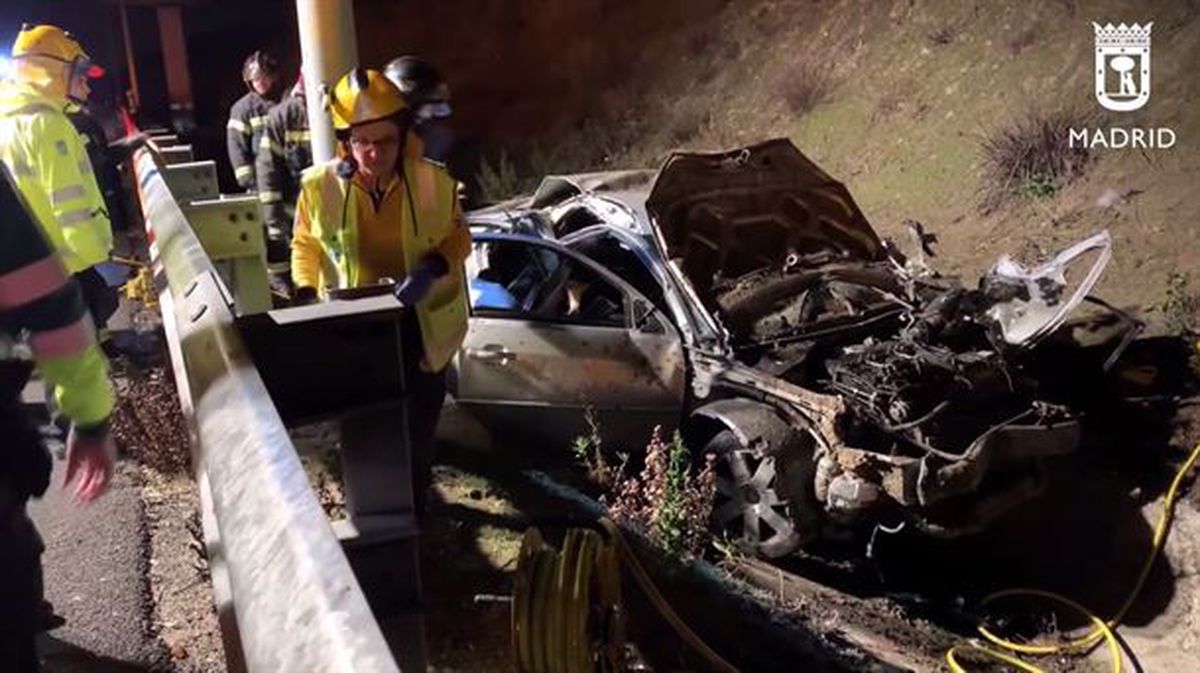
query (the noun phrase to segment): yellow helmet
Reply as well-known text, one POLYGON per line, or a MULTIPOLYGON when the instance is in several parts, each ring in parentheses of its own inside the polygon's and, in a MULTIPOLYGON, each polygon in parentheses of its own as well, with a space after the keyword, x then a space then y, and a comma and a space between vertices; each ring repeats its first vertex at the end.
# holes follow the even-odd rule
POLYGON ((11 54, 12 58, 17 59, 32 57, 43 57, 74 65, 79 61, 90 64, 90 58, 75 39, 67 32, 56 26, 46 24, 34 25, 25 24, 13 44, 11 54))
POLYGON ((355 68, 340 79, 331 93, 328 104, 334 126, 337 131, 346 131, 355 126, 392 117, 408 108, 400 90, 379 71, 369 69, 355 68))

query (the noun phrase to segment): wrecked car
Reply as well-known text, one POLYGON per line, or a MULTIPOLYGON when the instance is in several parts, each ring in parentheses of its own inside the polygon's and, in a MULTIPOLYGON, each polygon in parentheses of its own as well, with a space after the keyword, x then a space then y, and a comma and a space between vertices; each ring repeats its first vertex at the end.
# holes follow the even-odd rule
POLYGON ((1044 488, 1043 460, 1074 451, 1080 443, 1080 416, 1068 403, 1045 396, 1031 355, 1088 295, 1112 252, 1108 233, 1097 234, 1037 268, 1005 258, 972 289, 935 273, 921 260, 908 260, 873 230, 846 189, 783 139, 727 152, 674 154, 659 171, 630 171, 546 178, 533 196, 468 213, 475 249, 467 265, 472 310, 469 333, 451 371, 450 390, 455 403, 496 436, 528 438, 542 447, 566 447, 594 416, 608 446, 642 446, 655 424, 678 429, 696 452, 716 454, 718 475, 712 525, 770 558, 790 553, 825 530, 903 521, 935 536, 971 533, 1044 488))

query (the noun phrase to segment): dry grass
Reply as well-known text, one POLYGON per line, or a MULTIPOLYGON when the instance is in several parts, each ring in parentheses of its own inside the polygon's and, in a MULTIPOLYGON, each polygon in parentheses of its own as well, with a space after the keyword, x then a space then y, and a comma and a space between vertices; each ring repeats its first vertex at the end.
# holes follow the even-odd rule
POLYGON ((926 35, 927 39, 933 44, 937 46, 943 46, 951 44, 956 39, 957 31, 953 24, 945 23, 931 31, 926 35))
POLYGON ((1011 56, 1016 56, 1026 49, 1034 44, 1037 40, 1037 32, 1036 28, 1031 26, 1009 38, 1006 43, 1007 49, 1011 56))
POLYGON ((1164 326, 1168 333, 1186 336, 1193 336, 1200 333, 1200 292, 1191 283, 1190 274, 1173 270, 1168 276, 1167 285, 1163 299, 1155 308, 1161 313, 1164 326))
POLYGON ((793 64, 781 73, 776 84, 778 92, 790 112, 796 115, 804 115, 829 98, 835 87, 835 82, 828 67, 804 59, 793 64))
POLYGON ((481 163, 476 179, 481 197, 484 203, 495 203, 506 199, 518 193, 522 185, 522 181, 512 160, 506 151, 502 151, 492 160, 484 159, 481 163))
POLYGON ((1088 126, 1090 117, 1087 113, 1071 109, 1048 113, 1032 112, 1023 120, 996 130, 983 139, 981 147, 983 170, 980 209, 984 214, 992 212, 1014 199, 1051 197, 1084 173, 1094 157, 1087 148, 1071 148, 1068 144, 1069 128, 1088 126))

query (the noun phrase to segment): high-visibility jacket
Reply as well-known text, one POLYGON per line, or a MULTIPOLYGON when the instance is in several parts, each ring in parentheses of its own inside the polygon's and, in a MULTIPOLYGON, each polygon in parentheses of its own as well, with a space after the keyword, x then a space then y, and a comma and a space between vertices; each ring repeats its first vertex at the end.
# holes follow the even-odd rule
POLYGON ((11 172, 21 193, 70 272, 76 273, 108 259, 112 246, 112 232, 108 214, 82 139, 64 112, 65 103, 43 95, 28 85, 9 83, 0 90, 0 158, 11 172))
POLYGON ((244 190, 256 189, 255 166, 256 152, 260 144, 264 125, 270 109, 275 105, 275 101, 262 96, 254 91, 249 91, 231 106, 227 127, 227 148, 230 162, 238 185, 244 190))
POLYGON ((94 342, 93 327, 78 286, 67 276, 61 263, 23 201, 5 166, 0 165, 0 338, 16 338, 20 333, 29 332, 29 344, 43 378, 52 387, 59 409, 81 429, 104 425, 113 409, 114 397, 108 378, 105 358, 94 342))
POLYGON ((461 344, 467 328, 467 307, 463 264, 471 249, 471 239, 459 206, 455 181, 439 166, 410 152, 403 162, 403 171, 394 189, 399 189, 401 198, 388 201, 396 205, 390 213, 361 213, 364 208, 371 208, 371 196, 360 187, 336 175, 337 159, 315 165, 304 172, 293 231, 292 250, 292 275, 296 287, 312 287, 322 292, 330 288, 341 289, 360 286, 359 226, 400 226, 400 250, 396 251, 404 269, 413 269, 428 252, 440 253, 448 263, 449 272, 435 283, 427 296, 415 305, 424 351, 424 366, 431 371, 441 371, 461 344))
POLYGON ((304 95, 293 94, 271 110, 267 117, 257 155, 256 172, 258 195, 263 212, 263 220, 268 227, 290 237, 302 171, 312 165, 311 138, 304 95))

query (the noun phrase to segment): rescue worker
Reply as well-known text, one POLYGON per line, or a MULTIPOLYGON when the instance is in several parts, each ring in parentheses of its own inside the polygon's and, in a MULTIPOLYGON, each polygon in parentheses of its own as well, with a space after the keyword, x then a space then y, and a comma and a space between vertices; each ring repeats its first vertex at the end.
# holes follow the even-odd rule
POLYGON ((445 166, 449 162, 454 143, 454 136, 448 120, 453 112, 449 102, 449 87, 437 69, 427 62, 413 56, 401 56, 389 62, 385 67, 385 74, 401 91, 409 108, 413 111, 414 131, 424 144, 424 156, 445 166))
POLYGON ((438 165, 421 157, 419 143, 411 134, 413 116, 399 90, 379 71, 356 68, 340 79, 330 95, 329 109, 340 144, 339 158, 310 167, 303 175, 292 240, 292 272, 298 302, 312 301, 328 289, 345 289, 396 279, 395 296, 412 310, 406 313, 401 330, 416 504, 420 513, 431 479, 433 435, 445 394, 444 369, 461 344, 468 324, 463 265, 471 249, 471 239, 460 209, 454 180, 438 165))
POLYGON ((266 51, 258 50, 249 55, 244 62, 242 76, 249 91, 231 106, 227 127, 227 147, 229 158, 237 183, 243 190, 251 191, 257 188, 255 173, 256 153, 261 141, 263 126, 270 110, 276 103, 275 93, 279 78, 278 62, 266 51))
POLYGON ((117 293, 93 267, 108 260, 112 249, 112 234, 110 220, 83 141, 64 112, 69 102, 83 104, 89 93, 88 74, 93 65, 77 41, 60 28, 48 25, 25 25, 12 46, 13 77, 0 91, 0 157, 14 176, 21 193, 70 272, 75 275, 95 325, 102 328, 118 306, 117 293))
MULTIPOLYGON (((67 116, 80 135, 87 153, 111 223, 114 229, 125 230, 131 225, 126 206, 126 194, 121 182, 119 167, 130 158, 135 150, 146 142, 147 135, 140 133, 110 142, 106 131, 94 111, 95 96, 91 96, 87 102, 71 100, 66 109, 67 116)), ((105 72, 100 66, 92 66, 88 73, 89 84, 104 76, 105 72)))
POLYGON ((21 409, 20 394, 33 364, 14 357, 12 345, 19 334, 29 332, 28 345, 43 379, 52 387, 61 409, 73 422, 67 442, 66 486, 78 475, 75 493, 80 502, 90 502, 105 493, 114 468, 116 449, 107 422, 113 408, 113 395, 107 376, 105 361, 93 338, 93 329, 77 284, 71 280, 19 193, 6 167, 0 164, 0 446, 0 580, 0 671, 37 671, 39 666, 34 644, 35 633, 40 630, 43 609, 41 555, 43 544, 25 509, 28 499, 42 496, 49 484, 52 463, 38 432, 21 409))
POLYGON ((289 250, 296 201, 299 196, 301 173, 312 164, 311 140, 308 122, 303 78, 301 76, 293 87, 289 96, 268 114, 257 154, 256 171, 259 198, 267 233, 267 260, 272 276, 272 283, 279 291, 290 295, 289 250))

